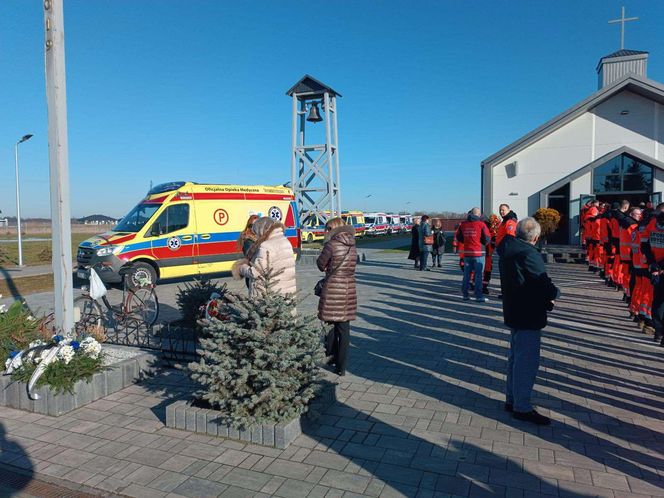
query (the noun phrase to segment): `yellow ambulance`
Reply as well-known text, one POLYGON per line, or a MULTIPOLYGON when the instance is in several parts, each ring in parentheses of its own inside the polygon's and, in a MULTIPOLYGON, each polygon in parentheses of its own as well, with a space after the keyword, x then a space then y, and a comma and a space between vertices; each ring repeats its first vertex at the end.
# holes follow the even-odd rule
POLYGON ((356 237, 363 237, 365 234, 366 228, 364 216, 364 213, 360 211, 343 211, 341 215, 342 218, 346 224, 351 225, 355 228, 355 233, 356 237))
POLYGON ((237 240, 251 214, 271 217, 284 224, 286 236, 291 243, 296 254, 300 251, 300 224, 292 190, 281 186, 253 186, 200 184, 189 182, 172 182, 155 186, 111 231, 93 237, 80 244, 77 253, 77 277, 87 278, 90 266, 94 266, 104 282, 117 283, 123 281, 119 269, 128 262, 132 262, 132 271, 127 275, 129 285, 134 286, 143 278, 155 283, 160 279, 229 271, 234 261, 243 256, 237 240))

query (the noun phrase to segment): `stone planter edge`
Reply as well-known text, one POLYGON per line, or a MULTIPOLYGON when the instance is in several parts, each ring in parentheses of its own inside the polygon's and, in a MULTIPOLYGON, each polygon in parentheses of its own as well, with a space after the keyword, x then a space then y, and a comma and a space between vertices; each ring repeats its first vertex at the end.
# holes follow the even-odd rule
POLYGON ((287 448, 302 432, 302 425, 305 420, 315 420, 322 414, 324 410, 336 401, 338 385, 332 383, 310 402, 307 412, 289 421, 276 424, 261 424, 239 431, 227 425, 220 423, 220 416, 218 410, 199 408, 191 405, 190 400, 178 400, 166 406, 166 427, 212 436, 238 440, 243 442, 282 449, 287 448))
POLYGON ((40 400, 31 400, 27 394, 27 385, 22 382, 15 382, 7 375, 0 375, 0 406, 18 409, 56 417, 77 409, 131 385, 144 378, 153 374, 159 359, 156 353, 147 351, 137 356, 124 360, 113 365, 107 370, 94 374, 89 383, 84 380, 78 381, 75 385, 73 394, 68 393, 54 394, 46 385, 35 390, 40 396, 40 400))

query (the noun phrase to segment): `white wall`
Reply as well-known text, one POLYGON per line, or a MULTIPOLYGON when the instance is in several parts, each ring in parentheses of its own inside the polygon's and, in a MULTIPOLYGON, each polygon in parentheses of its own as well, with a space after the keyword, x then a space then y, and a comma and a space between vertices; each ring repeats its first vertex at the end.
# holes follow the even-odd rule
MULTIPOLYGON (((518 153, 504 160, 492 169, 493 193, 491 212, 497 212, 500 203, 508 203, 520 218, 529 215, 528 198, 565 176, 577 170, 591 161, 592 114, 585 113, 564 126, 518 153), (507 177, 505 166, 516 160, 518 164, 518 174, 512 178, 507 177), (514 192, 518 195, 509 195, 514 192)), ((485 206, 485 212, 489 212, 489 206, 485 206)))
POLYGON ((593 111, 596 116, 596 157, 600 157, 622 146, 627 146, 654 158, 655 150, 655 107, 653 101, 627 91, 622 91, 607 101, 597 106, 593 111), (628 115, 621 115, 621 111, 628 111, 628 115))

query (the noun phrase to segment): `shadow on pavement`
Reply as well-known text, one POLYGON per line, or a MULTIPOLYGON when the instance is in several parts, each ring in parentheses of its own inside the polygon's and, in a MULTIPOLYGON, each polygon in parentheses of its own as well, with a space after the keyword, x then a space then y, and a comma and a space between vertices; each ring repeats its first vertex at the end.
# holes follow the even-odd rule
MULTIPOLYGON (((543 356, 534 403, 555 411, 552 427, 538 428, 515 421, 502 412, 508 332, 495 330, 503 325, 500 311, 460 301, 451 303, 439 292, 450 284, 441 279, 438 292, 433 292, 431 281, 420 282, 395 276, 357 274, 361 282, 389 289, 388 293, 379 293, 375 303, 391 303, 360 315, 371 327, 353 327, 352 350, 349 370, 360 377, 412 391, 413 402, 422 404, 423 408, 412 410, 412 415, 421 419, 434 415, 433 409, 443 403, 450 412, 461 411, 469 420, 468 435, 479 436, 472 426, 474 418, 491 430, 517 430, 533 436, 529 446, 550 447, 551 442, 569 450, 555 458, 573 467, 577 456, 584 466, 602 472, 614 470, 647 482, 660 489, 664 487, 659 471, 663 468, 661 433, 632 421, 635 413, 658 420, 662 418, 662 403, 638 394, 641 389, 651 392, 650 386, 628 379, 632 392, 612 386, 616 376, 603 374, 602 368, 627 369, 644 375, 659 375, 659 369, 644 365, 640 359, 626 356, 619 345, 604 340, 602 348, 612 352, 615 358, 599 357, 592 353, 593 341, 583 341, 585 330, 577 330, 569 346, 562 345, 569 337, 549 328, 541 349, 553 354, 553 359, 543 356), (624 418, 601 412, 596 406, 600 404, 627 411, 624 418), (591 362, 597 369, 580 366, 576 360, 591 362), (501 345, 489 343, 486 339, 501 340, 501 345), (416 288, 423 289, 416 296, 411 295, 416 288), (562 364, 564 373, 556 373, 562 364), (592 351, 582 351, 581 344, 592 351)), ((435 431, 440 425, 432 419, 430 425, 435 431)), ((445 430, 459 430, 458 424, 445 430)), ((401 408, 397 414, 410 412, 401 408)), ((564 308, 564 294, 560 304, 564 308)))
POLYGON ((0 422, 0 496, 13 496, 18 493, 28 485, 31 480, 34 473, 32 462, 21 445, 7 438, 4 425, 0 422), (19 470, 12 472, 12 468, 19 470))

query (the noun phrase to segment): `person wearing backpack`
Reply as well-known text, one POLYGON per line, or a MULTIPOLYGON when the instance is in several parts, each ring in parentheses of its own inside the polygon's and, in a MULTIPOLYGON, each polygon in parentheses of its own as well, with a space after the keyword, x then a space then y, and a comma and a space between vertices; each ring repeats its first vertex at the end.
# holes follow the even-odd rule
POLYGON ((346 224, 340 217, 329 219, 326 225, 325 244, 317 260, 318 269, 326 274, 320 294, 318 309, 318 319, 334 326, 326 341, 326 347, 328 355, 332 355, 337 374, 341 376, 345 375, 348 362, 348 353, 350 338, 350 322, 356 319, 357 303, 355 273, 357 258, 354 227, 346 224))

